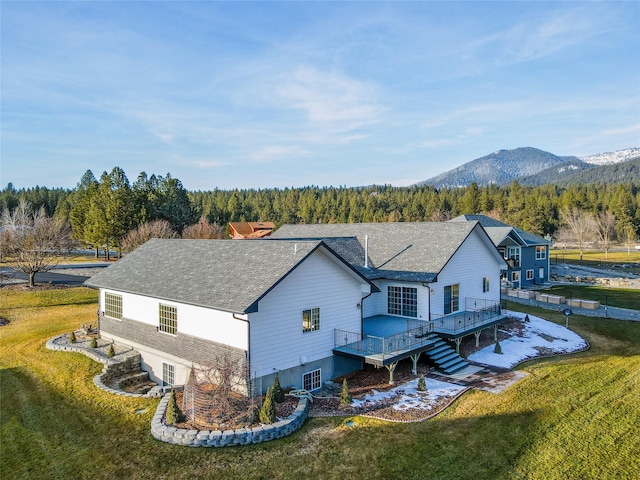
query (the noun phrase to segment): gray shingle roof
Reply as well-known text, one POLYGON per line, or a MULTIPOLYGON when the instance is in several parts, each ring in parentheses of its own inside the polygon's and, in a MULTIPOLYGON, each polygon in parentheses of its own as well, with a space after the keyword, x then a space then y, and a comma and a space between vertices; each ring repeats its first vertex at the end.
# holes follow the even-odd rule
POLYGON ((263 296, 310 254, 324 244, 320 241, 274 242, 266 240, 206 240, 152 239, 85 282, 87 286, 109 289, 202 306, 238 313, 254 311, 257 301, 263 296))
POLYGON ((526 246, 541 245, 548 245, 552 243, 549 240, 525 231, 484 215, 477 214, 471 215, 461 215, 450 220, 450 222, 454 222, 477 221, 483 226, 494 243, 497 247, 502 242, 511 231, 515 231, 518 236, 522 239, 526 246))
POLYGON ((476 222, 401 222, 396 223, 326 224, 294 225, 284 225, 271 235, 271 241, 281 239, 323 239, 325 243, 371 280, 384 278, 396 280, 433 282, 437 275, 476 226, 476 222), (365 246, 365 236, 368 237, 368 268, 364 268, 365 246))

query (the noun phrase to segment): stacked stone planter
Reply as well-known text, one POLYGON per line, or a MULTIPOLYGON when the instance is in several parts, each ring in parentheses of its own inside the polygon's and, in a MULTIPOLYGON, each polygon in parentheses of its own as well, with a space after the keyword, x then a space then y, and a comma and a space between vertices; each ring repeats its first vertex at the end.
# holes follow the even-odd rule
POLYGON ((293 413, 285 419, 268 425, 262 424, 256 427, 225 431, 215 430, 194 430, 180 429, 165 423, 165 415, 171 393, 167 393, 161 401, 152 420, 151 427, 152 436, 158 440, 168 443, 194 447, 219 447, 254 444, 284 437, 296 431, 304 422, 308 415, 309 402, 308 398, 301 398, 297 407, 293 413))

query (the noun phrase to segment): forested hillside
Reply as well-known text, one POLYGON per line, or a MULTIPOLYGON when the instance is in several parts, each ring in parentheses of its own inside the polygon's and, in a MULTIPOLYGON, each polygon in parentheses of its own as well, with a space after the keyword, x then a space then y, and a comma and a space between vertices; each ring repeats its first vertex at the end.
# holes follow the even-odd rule
POLYGON ((487 213, 510 224, 539 235, 555 235, 561 223, 561 212, 576 208, 589 213, 609 212, 615 216, 617 230, 640 233, 640 185, 633 183, 612 185, 600 183, 565 186, 550 185, 524 186, 515 181, 511 185, 479 187, 475 183, 465 188, 436 189, 428 186, 397 187, 387 186, 353 187, 314 187, 275 189, 242 189, 187 192, 177 178, 141 174, 132 186, 121 169, 115 168, 110 174, 104 173, 98 181, 89 170, 73 190, 38 188, 16 190, 10 184, 0 192, 0 203, 10 210, 16 207, 20 199, 26 199, 36 208, 43 206, 49 215, 55 215, 70 221, 76 238, 93 245, 101 243, 119 244, 127 232, 146 222, 165 219, 178 234, 202 218, 212 224, 225 227, 231 221, 273 221, 277 226, 287 223, 320 223, 411 221, 442 221, 464 213, 487 213))

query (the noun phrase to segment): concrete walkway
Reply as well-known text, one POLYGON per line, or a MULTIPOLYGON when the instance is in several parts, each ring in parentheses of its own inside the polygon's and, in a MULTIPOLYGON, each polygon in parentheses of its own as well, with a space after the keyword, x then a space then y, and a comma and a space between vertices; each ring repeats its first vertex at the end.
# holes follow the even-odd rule
POLYGON ((504 296, 503 300, 537 307, 558 312, 562 312, 566 308, 570 308, 574 314, 586 316, 608 318, 631 321, 640 321, 640 310, 627 309, 609 306, 601 306, 597 309, 588 309, 576 307, 569 307, 565 304, 558 305, 545 302, 541 302, 531 298, 531 300, 504 296))

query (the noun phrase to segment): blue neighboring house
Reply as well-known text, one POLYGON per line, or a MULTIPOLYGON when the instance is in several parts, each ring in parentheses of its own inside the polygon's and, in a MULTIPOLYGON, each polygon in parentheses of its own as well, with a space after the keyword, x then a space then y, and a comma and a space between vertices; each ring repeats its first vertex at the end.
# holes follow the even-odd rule
POLYGON ((507 262, 508 270, 502 273, 502 280, 514 288, 529 288, 548 283, 550 266, 549 255, 549 249, 551 245, 551 241, 507 224, 487 216, 474 214, 475 215, 461 215, 449 221, 452 222, 476 221, 481 224, 494 244, 507 262))

